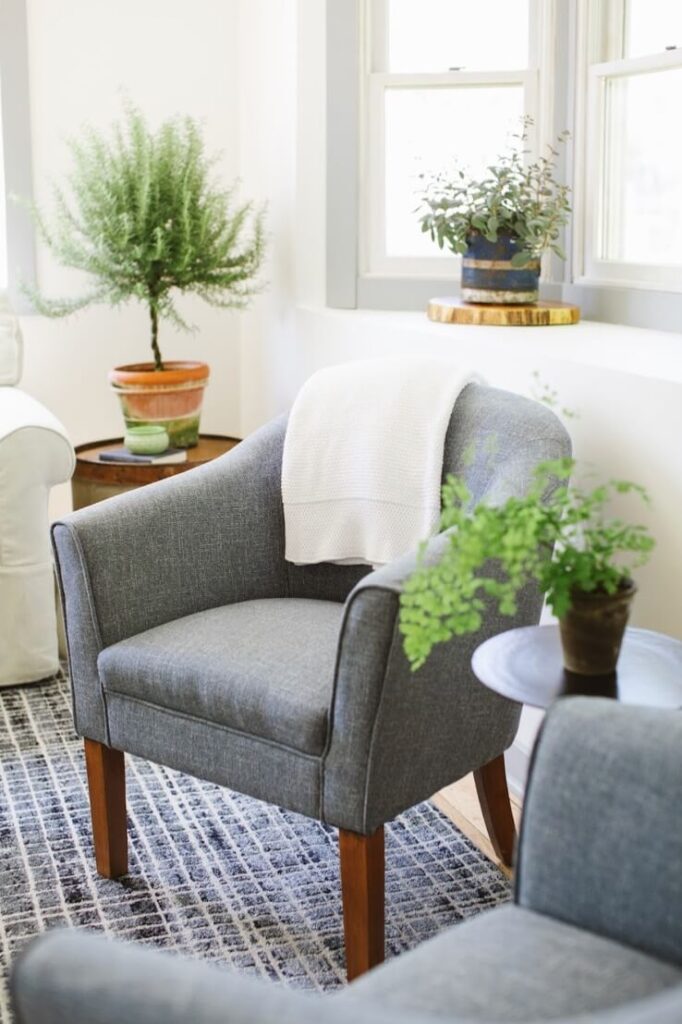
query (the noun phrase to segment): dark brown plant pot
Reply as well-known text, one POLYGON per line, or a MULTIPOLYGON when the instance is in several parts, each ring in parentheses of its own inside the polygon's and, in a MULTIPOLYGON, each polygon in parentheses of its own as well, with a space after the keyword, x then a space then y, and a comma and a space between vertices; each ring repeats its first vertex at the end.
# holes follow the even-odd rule
POLYGON ((632 580, 627 580, 615 594, 577 591, 572 594, 572 605, 559 622, 565 668, 574 673, 582 675, 604 675, 615 671, 632 602, 637 588, 632 580))

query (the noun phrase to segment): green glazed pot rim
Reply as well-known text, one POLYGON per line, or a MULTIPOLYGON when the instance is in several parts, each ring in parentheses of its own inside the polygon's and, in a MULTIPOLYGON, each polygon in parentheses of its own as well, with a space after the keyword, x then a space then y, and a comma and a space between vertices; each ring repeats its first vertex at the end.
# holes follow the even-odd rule
POLYGON ((145 425, 126 427, 126 434, 131 434, 135 436, 149 436, 158 435, 166 432, 166 428, 162 425, 158 425, 148 424, 150 425, 145 425))

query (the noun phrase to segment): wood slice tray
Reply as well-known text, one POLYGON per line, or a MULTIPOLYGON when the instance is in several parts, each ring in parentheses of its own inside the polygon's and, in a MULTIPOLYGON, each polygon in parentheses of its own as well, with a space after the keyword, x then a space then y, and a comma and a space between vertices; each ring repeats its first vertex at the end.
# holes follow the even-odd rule
POLYGON ((456 296, 430 299, 427 309, 427 317, 434 322, 479 325, 516 326, 539 326, 568 325, 577 323, 580 318, 580 307, 565 303, 550 301, 540 301, 531 305, 476 304, 464 302, 456 296))

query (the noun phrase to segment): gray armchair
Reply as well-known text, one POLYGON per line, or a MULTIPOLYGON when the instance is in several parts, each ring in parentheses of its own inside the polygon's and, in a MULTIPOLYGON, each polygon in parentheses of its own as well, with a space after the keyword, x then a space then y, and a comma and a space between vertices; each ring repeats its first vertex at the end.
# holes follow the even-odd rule
MULTIPOLYGON (((473 770, 492 837, 504 861, 510 862, 514 835, 502 754, 514 738, 521 709, 478 684, 469 667, 473 646, 504 628, 537 622, 542 598, 535 589, 524 594, 516 619, 488 617, 483 633, 442 644, 416 676, 410 673, 396 626, 400 586, 415 564, 411 555, 377 571, 325 564, 301 567, 285 562, 280 479, 285 422, 280 419, 258 431, 228 455, 204 467, 77 512, 54 526, 53 535, 62 591, 77 732, 84 736, 97 868, 107 878, 127 871, 124 750, 310 816, 339 828, 347 970, 351 978, 384 959, 383 825, 397 814, 473 770)), ((549 409, 515 395, 470 384, 456 401, 445 444, 444 471, 465 475, 475 499, 500 499, 528 488, 537 462, 569 453, 567 433, 549 409)))
POLYGON ((682 1017, 682 816, 678 811, 682 780, 682 716, 676 712, 630 707, 599 699, 567 698, 549 712, 534 756, 521 829, 514 903, 479 915, 373 970, 337 994, 311 996, 221 969, 76 932, 57 931, 30 944, 14 969, 13 988, 18 1024, 249 1024, 347 1024, 414 1024, 551 1021, 557 1024, 678 1024, 682 1017))

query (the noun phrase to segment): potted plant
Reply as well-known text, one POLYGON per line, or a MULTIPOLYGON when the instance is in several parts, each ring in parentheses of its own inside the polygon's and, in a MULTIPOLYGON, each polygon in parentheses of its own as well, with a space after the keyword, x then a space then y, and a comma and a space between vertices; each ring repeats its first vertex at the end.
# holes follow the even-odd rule
POLYGON ((481 503, 472 509, 470 493, 461 478, 449 477, 444 487, 440 530, 453 530, 441 558, 434 564, 420 563, 401 594, 400 626, 406 654, 414 670, 423 664, 436 643, 480 629, 487 602, 493 602, 502 614, 514 615, 519 591, 532 580, 537 581, 560 625, 565 667, 580 674, 596 675, 614 671, 635 587, 630 572, 645 562, 655 543, 644 526, 605 516, 605 506, 614 494, 631 494, 648 501, 645 489, 631 482, 614 480, 587 490, 569 482, 576 462, 568 458, 539 464, 533 485, 525 497, 511 497, 498 507, 481 503))
MULTIPOLYGON (((460 168, 451 173, 439 172, 426 181, 419 208, 421 227, 442 249, 446 246, 454 253, 462 256, 462 299, 476 303, 532 303, 537 302, 541 256, 547 249, 565 259, 559 242, 560 234, 570 215, 569 188, 556 180, 555 171, 558 150, 550 146, 547 155, 526 163, 528 130, 532 120, 525 118, 521 134, 513 137, 516 142, 489 167, 482 178, 473 178, 460 168)), ((569 133, 563 132, 557 140, 564 143, 569 133)))
POLYGON ((191 361, 164 362, 158 343, 159 323, 164 317, 183 329, 192 329, 181 316, 174 301, 176 293, 195 294, 214 306, 242 309, 256 290, 254 280, 264 252, 263 211, 254 211, 251 204, 234 205, 234 189, 224 189, 212 180, 213 159, 207 158, 198 124, 189 117, 168 119, 153 133, 138 110, 128 105, 123 124, 116 124, 109 137, 89 129, 80 141, 70 142, 73 166, 69 181, 69 195, 55 189, 55 221, 50 225, 35 206, 32 210, 42 238, 63 265, 87 272, 91 279, 91 289, 74 299, 48 299, 34 291, 29 292, 39 312, 52 316, 64 316, 95 303, 121 304, 135 298, 147 306, 153 362, 118 367, 110 372, 110 380, 121 401, 127 427, 156 423, 165 426, 172 446, 187 447, 197 444, 201 403, 210 368, 204 363, 191 361))

